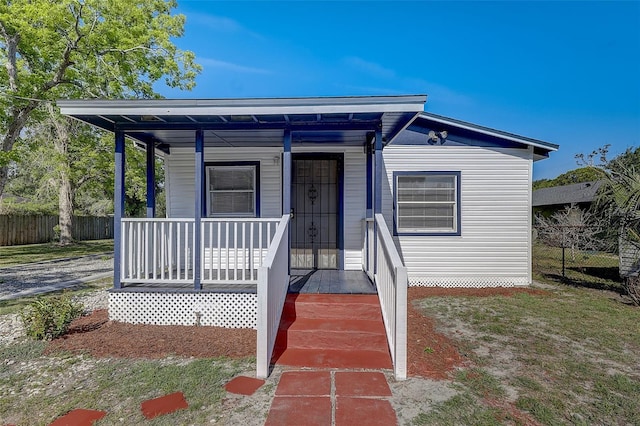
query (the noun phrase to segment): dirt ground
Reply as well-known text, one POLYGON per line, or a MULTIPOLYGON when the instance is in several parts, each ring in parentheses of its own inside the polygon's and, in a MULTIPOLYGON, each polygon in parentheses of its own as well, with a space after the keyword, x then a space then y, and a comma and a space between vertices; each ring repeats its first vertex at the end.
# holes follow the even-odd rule
MULTIPOLYGON (((256 331, 249 329, 232 329, 216 327, 135 325, 109 321, 107 310, 97 310, 87 316, 81 317, 72 323, 68 334, 51 342, 46 352, 67 351, 73 353, 85 353, 100 358, 107 357, 124 358, 161 358, 169 356, 179 356, 200 358, 219 357, 241 358, 255 356, 256 331)), ((449 289, 426 287, 410 287, 408 293, 409 306, 408 315, 408 371, 410 376, 439 380, 448 378, 455 368, 464 365, 465 357, 460 354, 454 342, 443 334, 436 331, 434 320, 421 314, 413 305, 412 301, 429 297, 452 296, 475 296, 479 297, 497 295, 510 296, 516 293, 523 292, 534 294, 545 294, 543 290, 524 288, 449 289)))

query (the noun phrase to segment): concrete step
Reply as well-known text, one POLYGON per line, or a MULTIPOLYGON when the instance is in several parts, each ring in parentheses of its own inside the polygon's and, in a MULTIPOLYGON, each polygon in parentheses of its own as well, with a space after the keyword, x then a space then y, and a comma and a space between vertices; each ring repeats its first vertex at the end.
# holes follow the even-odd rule
POLYGON ((314 349, 303 349, 289 348, 282 350, 275 350, 272 362, 282 365, 315 368, 338 368, 387 369, 392 369, 392 362, 389 353, 385 345, 385 351, 349 350, 340 350, 326 349, 322 350, 314 349))
POLYGON ((391 358, 389 354, 388 345, 377 295, 292 294, 287 296, 274 351, 272 362, 283 365, 317 368, 358 368, 369 369, 392 368, 391 358))
POLYGON ((387 342, 384 328, 382 321, 331 319, 315 319, 299 318, 292 322, 282 321, 276 342, 282 347, 305 349, 330 349, 353 350, 379 350, 386 347, 387 342))
POLYGON ((377 295, 337 295, 321 294, 315 295, 303 294, 287 296, 283 311, 283 319, 288 320, 299 318, 326 319, 351 319, 381 321, 381 314, 377 295))

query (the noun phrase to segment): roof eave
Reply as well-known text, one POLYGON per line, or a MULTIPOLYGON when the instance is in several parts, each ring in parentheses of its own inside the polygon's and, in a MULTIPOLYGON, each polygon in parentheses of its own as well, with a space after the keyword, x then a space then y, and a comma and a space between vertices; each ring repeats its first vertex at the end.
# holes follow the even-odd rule
POLYGON ((559 149, 559 145, 534 139, 528 138, 505 132, 498 131, 485 127, 457 120, 449 119, 444 117, 424 112, 418 115, 425 119, 460 128, 475 132, 502 139, 531 146, 542 149, 546 151, 556 151, 559 149))
POLYGON ((59 100, 57 104, 64 115, 163 115, 167 116, 176 115, 223 115, 302 114, 344 113, 391 112, 418 112, 423 111, 426 100, 426 95, 406 95, 404 96, 370 96, 348 97, 282 98, 203 99, 165 99, 143 100, 59 100))

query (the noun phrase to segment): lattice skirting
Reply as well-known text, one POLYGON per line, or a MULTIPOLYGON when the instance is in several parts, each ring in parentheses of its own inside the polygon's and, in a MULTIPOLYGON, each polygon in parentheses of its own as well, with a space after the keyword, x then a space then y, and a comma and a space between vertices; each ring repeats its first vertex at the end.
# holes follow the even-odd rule
POLYGON ((525 286, 529 285, 527 277, 436 277, 414 276, 408 276, 409 286, 446 287, 444 288, 463 287, 477 288, 486 287, 504 287, 525 286))
POLYGON ((215 326, 230 328, 257 328, 257 295, 249 293, 174 293, 152 292, 111 292, 109 296, 109 316, 111 320, 128 323, 139 324, 170 325, 192 325, 215 326))

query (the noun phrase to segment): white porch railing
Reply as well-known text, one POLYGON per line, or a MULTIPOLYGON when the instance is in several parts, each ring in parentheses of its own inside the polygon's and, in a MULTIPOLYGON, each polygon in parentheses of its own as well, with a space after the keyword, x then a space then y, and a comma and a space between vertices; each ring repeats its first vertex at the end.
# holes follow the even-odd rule
MULTIPOLYGON (((122 220, 121 273, 121 282, 182 284, 187 283, 194 283, 194 264, 195 219, 191 218, 172 219, 156 218, 126 218, 122 220)), ((214 283, 244 284, 258 282, 258 269, 267 253, 275 233, 279 219, 247 218, 238 219, 220 218, 203 218, 201 224, 201 280, 203 284, 214 283)))
POLYGON ((375 219, 366 221, 366 227, 369 243, 367 253, 369 260, 367 272, 371 277, 374 273, 373 251, 374 234, 376 243, 375 274, 375 281, 377 288, 390 351, 394 367, 394 375, 397 380, 404 380, 407 376, 407 290, 408 283, 407 270, 401 260, 382 214, 376 214, 375 219))
POLYGON ((229 282, 238 283, 257 283, 258 277, 258 270, 268 250, 280 219, 249 219, 207 218, 202 220, 202 234, 201 283, 229 282))
POLYGON ((270 363, 279 326, 282 312, 289 284, 289 215, 284 215, 280 221, 269 249, 263 263, 258 272, 257 299, 258 303, 257 312, 257 377, 266 378, 269 374, 270 363))
POLYGON ((156 282, 193 283, 193 258, 191 254, 195 233, 195 222, 193 218, 180 219, 146 218, 122 218, 121 273, 121 282, 151 283, 156 282))

